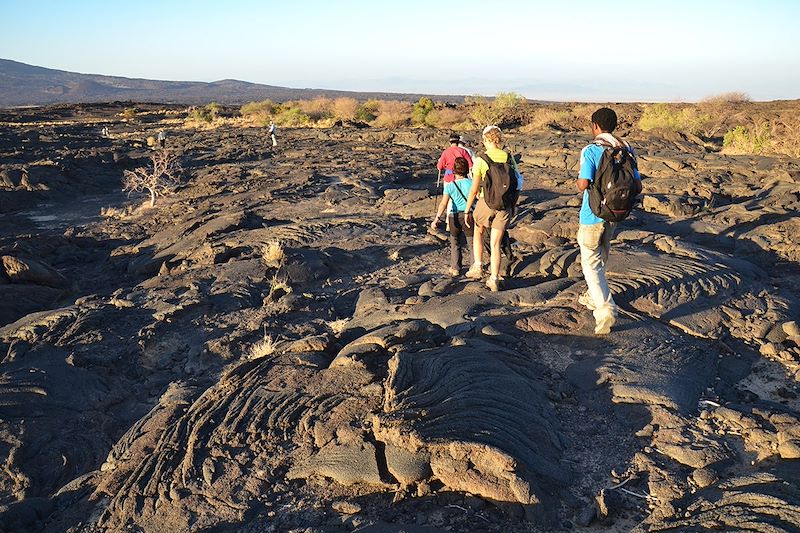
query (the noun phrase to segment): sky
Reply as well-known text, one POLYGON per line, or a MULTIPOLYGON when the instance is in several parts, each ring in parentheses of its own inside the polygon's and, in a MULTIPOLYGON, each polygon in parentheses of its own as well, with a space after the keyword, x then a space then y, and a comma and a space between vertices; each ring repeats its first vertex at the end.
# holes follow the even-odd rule
POLYGON ((0 0, 0 58, 69 71, 152 79, 206 81, 234 79, 281 86, 439 94, 493 94, 512 91, 533 99, 601 101, 692 101, 723 92, 745 92, 756 100, 800 98, 800 1, 790 0, 678 0, 656 2, 563 0, 428 1, 288 0, 280 1, 210 0, 0 0))

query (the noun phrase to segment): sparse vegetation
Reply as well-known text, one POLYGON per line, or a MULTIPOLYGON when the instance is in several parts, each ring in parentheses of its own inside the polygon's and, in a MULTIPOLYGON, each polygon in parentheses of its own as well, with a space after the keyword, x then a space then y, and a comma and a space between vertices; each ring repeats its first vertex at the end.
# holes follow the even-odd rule
POLYGON ((470 130, 473 126, 466 112, 463 108, 445 107, 441 107, 430 111, 427 115, 425 120, 425 124, 435 128, 461 131, 470 130))
POLYGON ((362 122, 369 123, 373 121, 377 118, 378 108, 381 103, 377 100, 372 99, 359 106, 356 110, 355 115, 355 119, 362 122))
POLYGON ((217 118, 222 108, 218 103, 210 103, 205 106, 192 108, 187 117, 187 122, 205 123, 210 124, 217 118))
POLYGON ((281 266, 285 259, 285 252, 282 242, 275 240, 277 241, 271 241, 263 245, 261 251, 261 257, 267 265, 276 266, 281 266))
POLYGON ((739 103, 744 103, 752 101, 750 97, 747 93, 741 92, 728 92, 726 93, 709 96, 700 101, 700 105, 715 105, 739 103))
POLYGON ((480 95, 468 97, 465 101, 469 110, 469 115, 476 126, 481 127, 491 124, 501 124, 508 114, 516 107, 526 102, 525 98, 513 92, 501 92, 491 101, 480 95))
POLYGON ((285 295, 291 293, 293 289, 289 284, 285 274, 280 274, 278 269, 276 270, 271 279, 270 284, 269 293, 267 297, 271 300, 276 301, 285 295))
POLYGON ((543 130, 550 127, 555 128, 561 127, 561 123, 570 117, 568 111, 554 109, 547 107, 543 107, 535 110, 521 130, 526 133, 543 130))
POLYGON ((380 101, 378 107, 378 112, 377 117, 374 122, 374 126, 394 128, 408 125, 410 123, 413 106, 409 102, 395 101, 380 101))
POLYGON ((183 171, 180 161, 176 155, 166 150, 161 150, 151 153, 151 160, 149 166, 124 171, 123 182, 123 190, 130 193, 148 191, 150 198, 150 207, 154 207, 157 197, 171 193, 180 183, 180 177, 183 171))
POLYGON ((726 132, 723 139, 723 149, 725 153, 734 154, 760 154, 769 146, 770 136, 769 125, 765 122, 747 128, 740 125, 726 132))
POLYGON ((309 125, 311 121, 310 117, 302 111, 299 107, 294 107, 290 104, 283 104, 278 107, 278 112, 272 119, 276 125, 283 127, 301 127, 309 125))
POLYGON ((354 98, 344 97, 342 98, 338 98, 334 100, 332 110, 334 118, 340 120, 345 120, 350 121, 356 119, 356 113, 359 108, 359 102, 354 98))
POLYGON ((276 353, 278 342, 270 335, 264 334, 262 339, 254 344, 249 351, 248 358, 252 360, 267 357, 276 353))
POLYGON ((122 118, 128 120, 134 118, 136 115, 136 109, 132 107, 127 107, 129 108, 124 108, 120 115, 122 118))
POLYGON ((277 107, 270 99, 256 102, 250 102, 241 106, 240 113, 244 119, 259 126, 264 126, 268 124, 277 107))
POLYGON ((639 128, 645 131, 660 129, 695 134, 700 133, 704 127, 711 119, 710 115, 701 112, 694 106, 679 107, 667 104, 660 103, 645 106, 644 111, 638 122, 639 128))
POLYGON ((411 119, 412 124, 419 125, 426 124, 428 115, 434 110, 434 103, 432 99, 428 97, 422 97, 414 104, 411 119))
POLYGON ((345 329, 347 325, 351 320, 347 318, 346 318, 336 320, 327 322, 328 326, 335 335, 341 334, 345 329))
POLYGON ((302 100, 297 102, 296 105, 300 110, 304 114, 308 117, 310 122, 317 122, 328 119, 333 118, 333 99, 322 97, 318 97, 311 100, 302 100))

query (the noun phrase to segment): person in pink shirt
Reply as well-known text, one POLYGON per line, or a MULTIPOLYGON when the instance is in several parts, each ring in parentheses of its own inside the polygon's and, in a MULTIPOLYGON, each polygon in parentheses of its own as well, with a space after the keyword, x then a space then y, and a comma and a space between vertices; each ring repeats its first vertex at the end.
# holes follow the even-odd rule
POLYGON ((449 140, 450 146, 443 151, 437 163, 437 168, 443 175, 443 179, 444 183, 449 183, 455 180, 455 175, 453 170, 455 159, 462 156, 467 162, 470 169, 472 168, 473 164, 472 158, 469 153, 465 148, 458 146, 461 137, 457 134, 451 134, 449 140))

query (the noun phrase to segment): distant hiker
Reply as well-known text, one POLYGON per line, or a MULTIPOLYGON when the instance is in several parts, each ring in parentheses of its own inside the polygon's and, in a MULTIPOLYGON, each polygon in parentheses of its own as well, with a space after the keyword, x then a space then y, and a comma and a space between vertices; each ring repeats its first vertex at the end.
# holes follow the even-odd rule
POLYGON ((472 228, 465 225, 465 213, 467 201, 467 196, 472 186, 472 181, 466 177, 469 170, 468 161, 462 157, 457 157, 454 162, 453 181, 445 183, 443 197, 438 207, 435 217, 431 223, 431 228, 434 232, 446 208, 448 212, 447 216, 450 236, 450 246, 451 258, 448 273, 452 276, 459 276, 462 264, 462 256, 460 242, 462 233, 466 242, 467 258, 470 254, 473 235, 472 228))
POLYGON ((443 151, 437 163, 437 168, 443 175, 443 179, 444 183, 448 183, 454 181, 453 166, 454 162, 457 157, 461 157, 466 160, 470 169, 473 167, 473 159, 467 150, 458 146, 460 139, 459 134, 451 134, 449 138, 450 146, 443 151))
POLYGON ((493 292, 499 291, 501 283, 500 270, 501 241, 512 216, 523 184, 522 175, 518 172, 514 158, 507 152, 501 148, 503 139, 501 130, 494 124, 483 129, 482 139, 485 151, 477 154, 473 172, 473 183, 468 195, 466 208, 467 214, 466 225, 471 226, 474 222, 473 247, 474 262, 465 276, 479 280, 482 276, 483 247, 481 243, 485 229, 490 229, 490 276, 485 284, 493 292), (477 203, 473 214, 469 214, 477 197, 477 203))
POLYGON ((110 137, 109 136, 109 130, 107 126, 104 126, 102 130, 102 136, 106 138, 110 137))
POLYGON ((594 334, 609 334, 616 320, 617 308, 608 286, 605 270, 610 248, 610 242, 618 222, 626 217, 634 206, 636 196, 642 192, 641 179, 633 150, 627 142, 612 135, 617 125, 617 115, 611 108, 600 108, 591 116, 591 132, 594 138, 592 143, 582 149, 580 156, 580 169, 576 185, 583 195, 577 238, 580 250, 582 271, 588 287, 586 292, 579 297, 578 301, 593 312, 596 324, 594 334))
POLYGON ((160 130, 158 133, 157 138, 158 143, 161 148, 164 148, 165 146, 166 135, 164 131, 160 130))
POLYGON ((276 125, 271 121, 269 125, 269 127, 268 131, 271 138, 273 148, 274 147, 278 146, 277 145, 276 135, 277 131, 276 125))

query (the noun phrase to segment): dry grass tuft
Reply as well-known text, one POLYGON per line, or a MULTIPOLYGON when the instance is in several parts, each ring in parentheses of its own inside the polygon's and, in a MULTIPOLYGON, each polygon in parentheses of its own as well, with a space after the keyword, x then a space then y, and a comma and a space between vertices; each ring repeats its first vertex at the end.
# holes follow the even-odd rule
POLYGON ((261 251, 261 256, 267 265, 274 265, 278 266, 282 265, 286 257, 283 244, 279 241, 275 240, 276 241, 271 241, 263 245, 261 251))
POLYGON ((275 354, 277 351, 278 341, 271 336, 265 333, 262 339, 252 346, 248 354, 248 358, 252 360, 259 359, 275 354))
POLYGON ((350 319, 346 318, 336 320, 327 322, 328 326, 335 335, 339 335, 345 330, 348 323, 349 323, 350 319))

